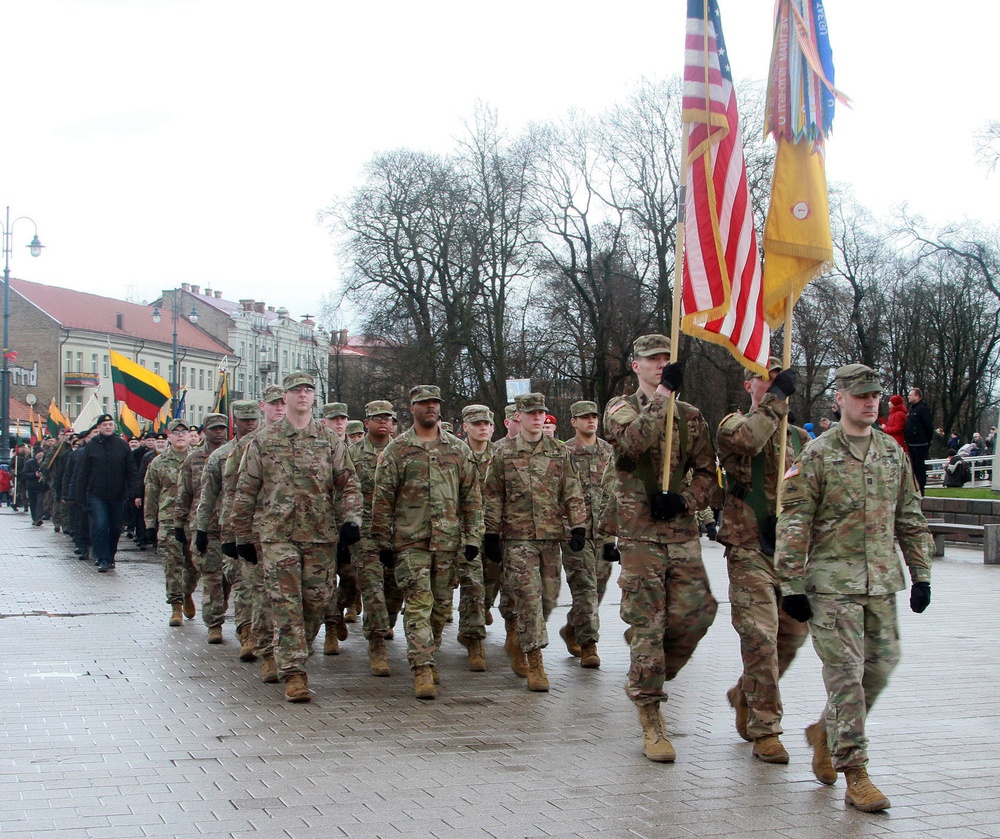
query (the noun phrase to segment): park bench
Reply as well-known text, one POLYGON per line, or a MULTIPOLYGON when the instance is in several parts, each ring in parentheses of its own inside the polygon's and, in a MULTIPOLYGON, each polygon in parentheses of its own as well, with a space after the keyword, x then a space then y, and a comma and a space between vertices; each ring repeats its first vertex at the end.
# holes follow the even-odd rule
POLYGON ((984 536, 984 525, 954 523, 936 519, 930 519, 927 524, 934 541, 935 548, 934 557, 943 557, 945 552, 945 537, 949 535, 960 535, 980 537, 984 536))

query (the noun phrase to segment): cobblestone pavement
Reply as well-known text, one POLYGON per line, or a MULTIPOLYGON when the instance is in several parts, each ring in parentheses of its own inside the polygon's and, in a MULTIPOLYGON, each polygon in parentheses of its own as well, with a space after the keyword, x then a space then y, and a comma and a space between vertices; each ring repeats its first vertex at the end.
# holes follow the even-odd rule
POLYGON ((232 623, 226 623, 224 646, 208 646, 200 618, 169 629, 162 571, 152 552, 121 551, 116 572, 103 574, 72 556, 67 538, 30 525, 26 515, 0 511, 0 715, 0 837, 262 836, 267 837, 689 837, 726 836, 807 839, 883 836, 1000 837, 1000 677, 1000 567, 983 566, 980 552, 952 548, 935 563, 932 606, 920 617, 900 605, 903 660, 869 720, 872 777, 893 802, 887 813, 867 815, 844 809, 842 778, 830 789, 814 781, 802 730, 819 715, 824 699, 818 661, 808 643, 782 682, 789 766, 764 765, 735 733, 725 693, 738 674, 738 641, 729 621, 725 564, 720 547, 704 540, 705 559, 721 609, 714 625, 672 687, 664 718, 679 756, 675 765, 654 764, 643 758, 638 717, 622 691, 627 662, 615 585, 602 605, 601 670, 583 670, 565 652, 557 634, 569 603, 565 588, 551 620, 545 660, 552 686, 549 694, 530 693, 505 664, 501 620, 487 630, 488 673, 470 673, 451 624, 438 660, 442 679, 436 702, 414 700, 400 623, 390 647, 391 679, 371 678, 358 623, 337 657, 314 656, 309 664, 312 704, 285 704, 280 685, 262 685, 256 664, 239 663, 232 623))

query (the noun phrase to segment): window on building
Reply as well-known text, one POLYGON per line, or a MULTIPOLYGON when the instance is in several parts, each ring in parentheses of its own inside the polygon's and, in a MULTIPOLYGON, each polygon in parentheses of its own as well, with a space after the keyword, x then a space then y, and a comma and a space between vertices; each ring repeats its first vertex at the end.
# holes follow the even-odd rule
POLYGON ((198 378, 199 380, 199 389, 204 390, 205 388, 205 378, 204 374, 205 372, 203 368, 200 368, 198 372, 199 374, 198 378))
POLYGON ((245 391, 245 374, 241 371, 237 376, 237 390, 241 392, 241 393, 245 391))
POLYGON ((140 366, 145 367, 146 367, 146 359, 142 358, 140 358, 138 362, 140 366))
POLYGON ((239 354, 241 358, 245 358, 246 354, 246 347, 245 342, 239 342, 239 354))
POLYGON ((288 372, 288 351, 286 350, 282 352, 282 368, 283 372, 288 372))
POLYGON ((213 389, 213 373, 210 369, 207 373, 207 389, 212 392, 213 389))
POLYGON ((97 376, 98 372, 98 353, 92 353, 91 358, 91 373, 97 376))
POLYGON ((108 397, 102 397, 102 413, 109 414, 109 401, 108 397))
POLYGON ((168 365, 168 378, 172 384, 174 380, 174 367, 172 363, 168 365))
POLYGON ((187 367, 183 366, 180 369, 181 376, 180 387, 187 387, 187 367))
POLYGON ((205 410, 204 406, 200 405, 198 407, 198 425, 202 424, 204 420, 204 414, 205 410))
POLYGON ((76 398, 76 405, 75 416, 79 418, 80 412, 81 414, 83 404, 82 395, 78 395, 76 398))
POLYGON ((83 366, 83 352, 76 352, 76 365, 75 372, 82 372, 83 366))
POLYGON ((158 361, 154 361, 153 366, 153 372, 158 375, 160 375, 160 362, 158 361))
POLYGON ((71 418, 72 414, 72 402, 70 398, 66 398, 64 405, 64 411, 66 416, 71 418))
POLYGON ((104 354, 103 359, 103 376, 108 379, 109 376, 109 356, 104 354))
POLYGON ((72 372, 72 352, 67 349, 65 356, 65 367, 64 372, 72 372))

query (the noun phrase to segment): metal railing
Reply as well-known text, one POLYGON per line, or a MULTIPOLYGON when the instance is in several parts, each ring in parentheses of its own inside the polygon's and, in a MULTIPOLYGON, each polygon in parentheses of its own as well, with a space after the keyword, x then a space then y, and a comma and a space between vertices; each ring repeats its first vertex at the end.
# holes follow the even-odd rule
MULTIPOLYGON (((977 456, 962 457, 964 461, 969 464, 972 471, 972 479, 964 486, 991 486, 995 455, 981 455, 977 456)), ((927 486, 941 486, 943 482, 944 468, 949 462, 948 458, 926 460, 927 476, 927 486)))

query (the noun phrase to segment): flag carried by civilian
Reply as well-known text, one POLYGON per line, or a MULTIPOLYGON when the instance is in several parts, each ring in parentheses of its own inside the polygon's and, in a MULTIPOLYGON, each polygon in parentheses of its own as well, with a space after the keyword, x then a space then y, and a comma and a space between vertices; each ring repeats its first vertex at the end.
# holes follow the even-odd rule
POLYGON ((770 332, 764 319, 761 271, 732 76, 716 0, 688 0, 682 115, 687 137, 685 148, 686 185, 684 201, 683 271, 681 289, 683 312, 680 329, 691 335, 724 346, 746 367, 764 374, 770 352, 770 332))
POLYGON ((833 256, 825 165, 824 140, 831 130, 836 99, 846 104, 848 100, 833 87, 834 71, 826 21, 822 0, 778 0, 775 11, 774 37, 767 95, 766 130, 774 135, 777 146, 770 205, 764 232, 764 298, 766 319, 773 329, 784 321, 787 303, 793 307, 806 284, 832 266, 833 256))
POLYGON ((111 370, 114 387, 114 396, 117 401, 123 402, 139 416, 149 419, 155 418, 164 404, 171 400, 171 388, 166 380, 109 348, 111 370))
POLYGON ((36 426, 36 419, 33 410, 33 406, 29 405, 29 422, 30 436, 29 443, 33 446, 41 437, 36 426))
POLYGON ((169 403, 165 403, 157 415, 152 418, 152 430, 157 433, 165 430, 170 417, 169 411, 170 407, 169 403))
POLYGON ((95 392, 84 406, 80 413, 72 425, 73 430, 78 433, 85 432, 94 426, 97 419, 103 412, 97 398, 97 392, 95 392))
POLYGON ((71 427, 69 420, 60 412, 53 397, 49 408, 46 426, 48 431, 51 436, 56 437, 60 431, 71 427))
POLYGON ((137 416, 127 405, 122 405, 119 412, 118 425, 118 429, 122 436, 131 439, 138 439, 142 434, 137 416))
POLYGON ((218 376, 218 385, 212 412, 227 415, 228 417, 230 410, 230 405, 228 381, 228 357, 224 357, 220 365, 218 376))
POLYGON ((186 406, 186 397, 188 392, 188 388, 183 388, 179 399, 178 399, 176 408, 174 411, 173 418, 177 419, 178 418, 183 419, 186 406))

